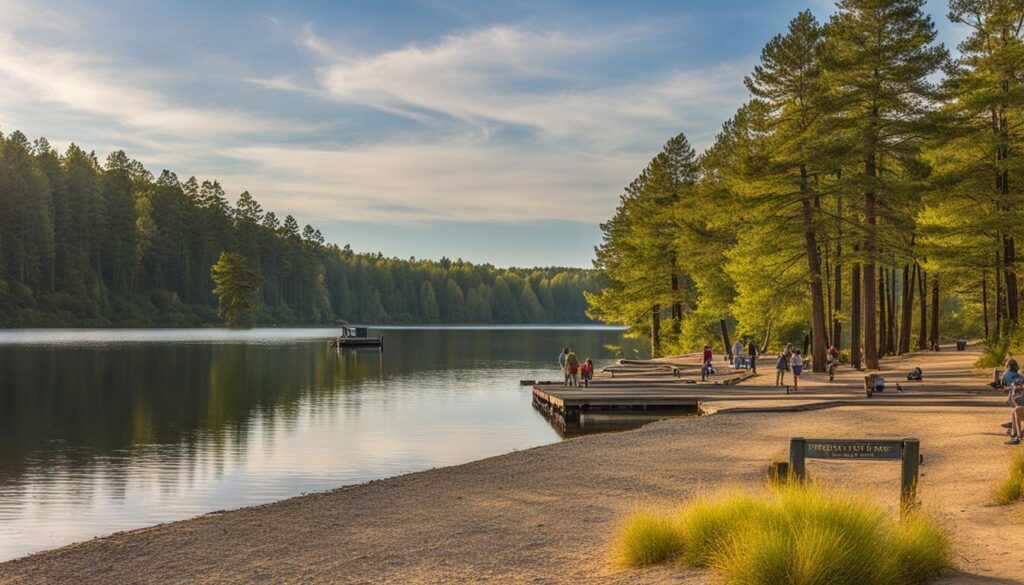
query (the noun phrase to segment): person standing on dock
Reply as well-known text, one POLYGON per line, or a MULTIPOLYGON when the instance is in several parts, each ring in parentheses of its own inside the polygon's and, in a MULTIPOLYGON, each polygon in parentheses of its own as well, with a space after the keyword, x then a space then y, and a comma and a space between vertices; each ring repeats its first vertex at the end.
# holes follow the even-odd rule
POLYGON ((743 345, 741 340, 737 339, 731 348, 733 367, 735 369, 741 369, 743 365, 743 345))
POLYGON ((750 368, 751 373, 757 375, 756 365, 756 361, 758 357, 758 348, 753 338, 750 338, 747 345, 750 368))
POLYGON ((566 366, 568 381, 568 385, 575 387, 579 386, 578 378, 579 366, 580 365, 577 357, 574 352, 570 352, 567 357, 566 366))
POLYGON ((580 376, 583 383, 584 387, 589 387, 589 381, 593 379, 594 369, 592 359, 588 357, 581 366, 580 371, 580 376))
POLYGON ((571 352, 569 347, 564 347, 561 354, 559 354, 558 361, 562 370, 564 379, 563 386, 569 386, 569 375, 567 366, 568 364, 568 358, 571 352))

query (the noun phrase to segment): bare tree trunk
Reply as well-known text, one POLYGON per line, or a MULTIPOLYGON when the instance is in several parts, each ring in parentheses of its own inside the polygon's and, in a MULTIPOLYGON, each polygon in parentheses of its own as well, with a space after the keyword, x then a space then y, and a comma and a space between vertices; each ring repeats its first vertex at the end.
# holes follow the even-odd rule
POLYGON ((983 270, 982 285, 982 298, 983 314, 984 336, 986 340, 990 339, 989 323, 988 304, 987 275, 988 274, 983 270))
POLYGON ((886 345, 888 354, 893 354, 897 352, 896 335, 896 321, 897 317, 896 310, 896 282, 895 269, 890 269, 887 273, 888 280, 887 291, 889 296, 887 300, 887 307, 888 311, 887 320, 886 345))
POLYGON ((932 315, 930 340, 932 349, 937 352, 939 343, 939 285, 938 278, 933 276, 932 283, 932 304, 931 311, 932 315))
POLYGON ((927 314, 927 304, 926 275, 919 265, 918 274, 918 290, 920 298, 920 317, 919 330, 918 349, 923 350, 928 348, 927 341, 927 314))
POLYGON ((860 263, 854 263, 851 270, 851 365, 858 369, 862 368, 862 361, 861 357, 862 347, 862 314, 863 308, 861 296, 862 281, 860 267, 860 263))
POLYGON ((660 305, 654 304, 651 310, 651 341, 652 357, 660 357, 661 353, 660 338, 660 305))
POLYGON ((760 351, 763 352, 767 351, 768 345, 770 341, 771 337, 772 329, 772 323, 770 320, 767 324, 765 334, 762 345, 760 347, 760 351))
POLYGON ((1003 330, 1002 324, 1003 310, 1002 296, 1001 275, 1002 274, 1001 267, 1000 253, 997 251, 995 257, 995 337, 1001 337, 1003 330))
POLYGON ((837 217, 839 218, 835 251, 834 279, 835 283, 834 291, 835 297, 834 303, 833 328, 833 334, 832 343, 838 350, 841 346, 842 336, 842 323, 838 316, 842 310, 842 256, 841 252, 842 244, 842 216, 843 212, 842 203, 842 196, 840 193, 837 197, 837 217))
POLYGON ((725 349, 724 352, 725 355, 732 356, 732 347, 730 341, 728 330, 725 319, 720 319, 720 325, 723 343, 725 349))
MULTIPOLYGON (((864 206, 866 234, 863 241, 866 258, 862 271, 863 285, 862 289, 863 301, 864 366, 871 371, 879 368, 879 357, 878 344, 879 334, 877 324, 878 307, 876 273, 877 254, 876 245, 877 235, 875 231, 877 222, 876 213, 876 198, 873 190, 869 190, 864 193, 864 206)), ((865 164, 865 175, 871 180, 876 176, 875 157, 873 152, 868 155, 865 164)))
POLYGON ((912 269, 910 265, 904 265, 902 279, 903 290, 901 316, 899 347, 898 353, 901 355, 909 353, 911 332, 914 295, 914 282, 916 275, 917 264, 915 264, 912 269))
POLYGON ((878 352, 879 356, 883 356, 888 353, 887 340, 887 315, 887 300, 888 296, 886 291, 887 277, 885 270, 881 270, 881 278, 878 279, 878 319, 879 327, 878 352))
POLYGON ((671 276, 672 304, 671 308, 672 330, 675 342, 679 343, 679 336, 681 332, 682 306, 679 296, 679 280, 678 275, 674 273, 676 266, 676 258, 673 253, 672 262, 673 273, 671 276))
POLYGON ((807 173, 805 164, 800 166, 801 179, 800 185, 804 227, 805 243, 812 303, 811 325, 813 346, 811 350, 813 372, 825 372, 826 342, 827 337, 820 257, 814 229, 814 221, 811 196, 807 180, 807 173))

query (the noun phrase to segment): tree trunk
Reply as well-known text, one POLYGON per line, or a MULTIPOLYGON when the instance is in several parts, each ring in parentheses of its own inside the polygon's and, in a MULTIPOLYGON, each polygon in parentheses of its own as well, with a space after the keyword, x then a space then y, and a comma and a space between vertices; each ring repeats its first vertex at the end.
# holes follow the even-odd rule
POLYGON ((983 271, 982 286, 982 298, 983 314, 984 336, 986 340, 990 339, 988 305, 987 277, 987 273, 983 271))
POLYGON ((660 357, 661 353, 660 338, 660 305, 654 304, 651 310, 651 343, 652 357, 660 357))
POLYGON ((1003 308, 1002 297, 1001 274, 1002 274, 1001 267, 1000 254, 997 250, 995 257, 995 335, 997 338, 1001 337, 1003 329, 1002 326, 1003 308))
POLYGON ((926 276, 923 270, 918 265, 918 290, 920 298, 920 317, 919 330, 918 349, 923 350, 928 348, 927 341, 927 301, 926 276))
POLYGON ((731 356, 732 349, 729 336, 728 330, 725 319, 720 319, 720 325, 723 343, 725 348, 724 355, 731 356))
POLYGON ((1005 287, 1007 327, 1008 331, 1013 329, 1018 323, 1018 309, 1019 305, 1017 279, 1014 271, 1015 255, 1015 245, 1013 237, 1003 235, 1003 262, 1005 287))
MULTIPOLYGON (((871 371, 879 368, 879 357, 878 344, 879 334, 877 324, 878 305, 876 275, 877 277, 876 264, 877 257, 876 244, 877 235, 875 232, 877 220, 876 215, 876 198, 873 190, 869 190, 864 193, 864 207, 866 232, 863 242, 866 259, 862 272, 863 284, 862 288, 863 302, 864 366, 871 371)), ((873 152, 868 154, 865 164, 865 173, 870 183, 876 175, 875 156, 873 152)))
POLYGON ((897 352, 896 335, 896 282, 895 269, 892 269, 887 272, 889 281, 887 285, 888 289, 887 309, 888 309, 887 321, 886 346, 888 354, 893 354, 897 352))
MULTIPOLYGON (((833 318, 833 344, 838 349, 843 345, 843 322, 837 316, 841 315, 843 311, 843 196, 841 194, 836 197, 836 214, 839 219, 839 227, 837 232, 839 236, 836 240, 836 264, 835 268, 836 274, 836 301, 835 306, 836 314, 833 318)), ((857 287, 855 280, 853 289, 857 287)))
POLYGON ((881 278, 878 279, 878 320, 879 326, 878 353, 880 357, 888 354, 887 339, 888 324, 887 319, 887 303, 888 295, 886 290, 887 280, 886 270, 881 270, 881 278))
POLYGON ((862 281, 859 263, 854 263, 851 270, 851 365, 859 370, 862 366, 862 361, 861 357, 862 347, 862 312, 863 308, 861 298, 862 281))
POLYGON ((914 284, 916 269, 916 263, 912 269, 910 265, 904 265, 902 278, 903 294, 902 298, 901 319, 899 345, 898 353, 901 355, 910 352, 910 336, 912 325, 912 318, 914 295, 914 284))
POLYGON ((826 344, 827 337, 820 257, 815 235, 812 203, 807 180, 807 173, 805 164, 800 166, 801 179, 800 186, 806 251, 810 283, 812 305, 811 324, 813 346, 811 350, 813 359, 812 366, 814 372, 825 372, 826 344))
POLYGON ((679 336, 681 332, 682 306, 679 296, 679 280, 678 275, 674 273, 676 265, 676 258, 673 254, 672 263, 673 274, 671 276, 672 304, 671 308, 672 330, 676 343, 679 343, 679 336))
POLYGON ((930 341, 932 350, 937 352, 939 341, 939 285, 938 278, 933 277, 932 282, 932 300, 931 313, 932 315, 930 341))
POLYGON ((766 326, 765 337, 764 335, 763 341, 760 347, 760 352, 766 352, 770 341, 771 337, 772 329, 772 324, 770 320, 766 326))

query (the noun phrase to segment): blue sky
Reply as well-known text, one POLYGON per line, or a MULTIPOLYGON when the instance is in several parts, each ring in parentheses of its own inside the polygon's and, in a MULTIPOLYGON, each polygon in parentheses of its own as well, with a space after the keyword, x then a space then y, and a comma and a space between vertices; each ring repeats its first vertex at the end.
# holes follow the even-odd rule
MULTIPOLYGON (((330 241, 401 257, 458 258, 504 266, 589 266, 601 223, 612 214, 620 193, 668 138, 683 131, 699 150, 709 145, 724 120, 748 97, 741 81, 756 61, 760 48, 800 10, 809 7, 823 20, 833 10, 829 1, 497 2, 423 0, 406 2, 127 1, 0 0, 0 131, 21 130, 31 138, 44 136, 61 150, 72 141, 103 156, 121 147, 155 173, 166 167, 183 178, 219 179, 232 198, 248 189, 266 209, 318 226, 330 241)), ((927 6, 951 50, 962 33, 945 21, 945 3, 933 0, 927 6)))

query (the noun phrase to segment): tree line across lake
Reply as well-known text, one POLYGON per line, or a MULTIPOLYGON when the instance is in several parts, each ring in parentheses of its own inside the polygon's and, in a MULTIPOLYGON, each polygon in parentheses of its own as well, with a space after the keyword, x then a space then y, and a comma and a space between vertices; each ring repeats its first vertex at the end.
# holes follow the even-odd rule
POLYGON ((823 24, 805 10, 763 48, 760 61, 744 80, 751 97, 723 126, 713 145, 698 156, 682 134, 671 139, 624 192, 614 217, 602 225, 603 239, 595 260, 602 277, 602 292, 588 293, 594 318, 631 325, 635 333, 650 336, 655 355, 694 349, 720 336, 720 318, 731 329, 770 348, 789 341, 799 344, 809 333, 816 370, 822 370, 828 344, 843 348, 854 365, 877 368, 879 356, 906 352, 958 336, 1008 339, 1016 334, 1020 300, 1016 241, 1024 232, 1024 3, 1006 0, 950 0, 948 18, 968 34, 954 57, 936 41, 935 23, 922 12, 924 0, 838 0, 836 12, 823 24))
POLYGON ((301 229, 292 215, 280 219, 244 191, 233 206, 217 181, 190 178, 183 182, 166 169, 157 178, 122 151, 112 152, 102 166, 95 155, 73 144, 61 155, 44 138, 31 142, 18 131, 0 137, 0 327, 55 326, 185 326, 220 323, 211 270, 224 251, 254 272, 254 322, 266 325, 328 325, 343 321, 367 323, 456 323, 495 324, 588 322, 584 291, 597 292, 593 271, 566 268, 506 269, 460 261, 401 259, 363 253, 326 243, 320 231, 308 225, 301 229))

